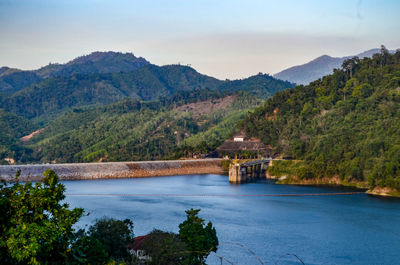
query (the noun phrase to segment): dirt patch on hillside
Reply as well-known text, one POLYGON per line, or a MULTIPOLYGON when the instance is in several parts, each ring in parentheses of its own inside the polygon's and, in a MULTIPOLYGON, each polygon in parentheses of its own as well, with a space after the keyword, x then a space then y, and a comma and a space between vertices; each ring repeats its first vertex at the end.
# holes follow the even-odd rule
POLYGON ((211 113, 212 112, 219 109, 224 109, 228 107, 233 103, 236 98, 236 95, 233 95, 222 98, 213 100, 204 101, 200 101, 195 103, 186 104, 175 108, 176 111, 183 112, 192 112, 194 115, 199 116, 211 113))
POLYGON ((44 128, 41 129, 33 132, 32 133, 21 138, 19 139, 24 143, 25 143, 29 141, 32 137, 44 131, 44 128))

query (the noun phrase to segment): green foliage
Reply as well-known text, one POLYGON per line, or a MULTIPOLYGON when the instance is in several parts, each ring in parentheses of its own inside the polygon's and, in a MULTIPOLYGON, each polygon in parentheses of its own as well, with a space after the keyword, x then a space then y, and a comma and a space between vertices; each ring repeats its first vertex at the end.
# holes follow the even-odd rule
POLYGON ((3 264, 62 264, 69 253, 71 240, 74 235, 74 231, 72 227, 79 219, 82 216, 83 210, 78 208, 72 210, 68 209, 68 204, 60 204, 65 197, 64 193, 65 189, 64 185, 60 184, 57 176, 54 171, 48 170, 44 174, 44 180, 33 185, 29 182, 22 184, 18 182, 12 185, 3 182, 0 186, 1 191, 0 198, 1 227, 0 232, 0 259, 3 264))
POLYGON ((8 73, 4 73, 0 74, 0 92, 3 92, 8 94, 12 94, 18 91, 30 86, 43 80, 40 76, 35 73, 31 71, 21 71, 17 70, 11 71, 9 71, 13 69, 9 69, 8 73))
POLYGON ((72 243, 71 252, 68 256, 66 262, 68 264, 107 264, 109 260, 109 255, 107 251, 101 242, 97 239, 91 236, 86 235, 83 231, 79 231, 76 236, 76 239, 72 243))
POLYGON ((373 91, 373 89, 368 83, 364 83, 364 84, 358 86, 354 88, 353 93, 352 91, 352 96, 356 98, 361 99, 366 98, 372 95, 373 91))
MULTIPOLYGON (((65 198, 65 186, 59 182, 58 177, 54 171, 48 170, 44 173, 44 179, 34 184, 28 182, 24 184, 17 182, 13 184, 2 181, 0 185, 0 256, 1 264, 124 264, 138 264, 134 257, 128 252, 128 247, 132 245, 134 238, 132 221, 128 219, 120 220, 105 217, 96 221, 87 231, 81 230, 76 232, 73 227, 83 214, 83 209, 77 208, 70 210, 68 204, 61 203, 65 198)), ((180 231, 179 235, 172 233, 155 230, 146 236, 146 240, 140 248, 146 251, 152 258, 149 264, 202 264, 211 251, 217 251, 218 241, 216 231, 211 222, 205 225, 203 219, 197 217, 199 210, 187 210, 187 220, 179 225, 180 231)), ((21 173, 17 172, 16 181, 21 173)))
POLYGON ((17 162, 25 162, 31 160, 31 156, 32 150, 20 144, 20 138, 34 131, 35 127, 30 121, 11 113, 4 110, 5 109, 0 109, 0 161, 4 161, 4 164, 9 164, 3 159, 8 158, 13 158, 17 162))
MULTIPOLYGON (((87 71, 82 69, 73 75, 59 73, 55 75, 51 74, 44 80, 27 87, 1 100, 0 105, 10 111, 43 124, 55 118, 65 111, 75 107, 105 105, 129 98, 148 101, 171 97, 177 100, 176 95, 180 93, 190 93, 196 90, 206 91, 207 89, 221 93, 241 91, 250 92, 264 99, 281 90, 293 87, 293 84, 279 80, 267 75, 258 75, 243 80, 229 81, 222 81, 200 74, 190 67, 177 65, 158 66, 152 65, 146 65, 128 72, 116 72, 104 73, 100 71, 87 71)), ((198 99, 204 100, 201 95, 198 99)))
MULTIPOLYGON (((272 166, 269 166, 267 170, 270 175, 278 177, 287 176, 291 177, 296 175, 297 171, 293 170, 295 167, 296 163, 290 160, 274 160, 272 166)), ((298 165, 296 166, 300 165, 301 164, 296 164, 298 165)))
POLYGON ((97 220, 95 224, 89 228, 88 235, 92 238, 98 240, 107 252, 109 258, 118 261, 124 261, 129 260, 130 256, 127 246, 132 242, 134 237, 133 230, 133 224, 131 220, 127 219, 122 221, 111 218, 104 218, 97 220))
POLYGON ((33 72, 44 78, 58 76, 71 76, 75 74, 105 73, 130 72, 149 64, 143 57, 135 57, 133 53, 109 52, 94 52, 88 55, 81 56, 65 64, 50 64, 39 69, 33 72))
POLYGON ((195 154, 207 154, 218 146, 236 130, 236 124, 245 117, 249 109, 253 108, 262 102, 253 95, 246 93, 240 93, 228 95, 201 90, 197 90, 185 95, 178 94, 172 99, 163 99, 159 101, 143 102, 132 100, 127 100, 104 107, 85 109, 74 109, 54 121, 40 134, 32 139, 30 146, 34 151, 33 156, 42 162, 78 162, 113 161, 146 160, 177 158, 181 156, 191 156, 195 154), (204 102, 210 105, 220 104, 224 106, 205 112, 201 109, 204 102), (183 111, 179 109, 187 106, 193 106, 199 110, 183 111), (207 99, 202 102, 197 102, 199 97, 207 99))
POLYGON ((186 211, 187 218, 184 222, 179 225, 179 234, 182 239, 187 245, 187 249, 190 253, 188 259, 186 260, 186 264, 194 265, 199 264, 204 264, 205 260, 211 251, 216 252, 219 243, 217 238, 216 231, 211 222, 205 225, 204 220, 198 216, 200 209, 191 209, 186 211))
POLYGON ((100 161, 146 160, 176 158, 182 155, 203 155, 213 150, 232 134, 238 122, 245 117, 247 112, 260 104, 263 100, 276 92, 293 86, 293 84, 276 79, 268 75, 261 74, 242 80, 222 81, 200 74, 190 67, 178 65, 169 65, 161 67, 149 64, 137 65, 135 59, 123 54, 94 53, 71 62, 65 65, 50 65, 38 70, 37 74, 46 79, 10 95, 0 95, 0 107, 4 107, 10 115, 18 115, 18 120, 9 118, 13 126, 23 127, 27 121, 20 117, 28 118, 31 124, 24 129, 25 135, 44 127, 44 132, 33 138, 29 145, 21 143, 17 137, 21 134, 12 132, 3 137, 4 132, 0 132, 0 140, 5 139, 6 144, 0 144, 0 163, 7 164, 6 157, 15 159, 17 163, 33 161, 48 162, 87 162, 100 161), (223 99, 234 94, 236 99, 228 106, 201 114, 181 111, 175 107, 192 103, 209 101, 215 104, 219 99, 223 99))
POLYGON ((337 176, 346 181, 368 181, 371 186, 385 186, 400 189, 400 158, 398 154, 400 146, 400 52, 391 55, 383 49, 381 53, 362 60, 355 58, 345 61, 342 69, 335 70, 333 74, 313 82, 306 86, 299 86, 294 89, 277 93, 262 106, 249 115, 242 124, 248 135, 260 138, 263 142, 272 146, 277 154, 305 161, 305 165, 297 168, 291 164, 290 173, 302 178, 317 178, 337 176), (278 111, 275 119, 269 119, 274 116, 274 111, 278 111))
POLYGON ((277 92, 290 88, 294 88, 292 87, 296 86, 292 83, 285 81, 279 80, 267 74, 258 73, 259 74, 243 79, 239 80, 227 81, 221 85, 219 89, 223 91, 238 91, 249 92, 256 95, 259 98, 266 99, 272 96, 277 92))
POLYGON ((188 255, 188 253, 186 245, 178 235, 174 233, 161 231, 162 230, 154 230, 146 236, 146 240, 142 243, 141 248, 143 250, 151 257, 151 261, 146 264, 152 265, 156 265, 160 264, 167 265, 173 265, 184 264, 185 260, 188 255))
POLYGON ((131 72, 125 73, 121 72, 113 73, 97 73, 85 74, 81 73, 70 76, 59 76, 47 78, 41 82, 22 90, 3 100, 4 107, 13 112, 30 119, 36 118, 40 122, 45 122, 53 119, 65 111, 74 107, 94 105, 107 105, 124 99, 131 98, 139 100, 156 100, 161 97, 169 97, 180 91, 192 91, 198 88, 206 88, 215 89, 222 81, 206 76, 200 74, 190 67, 173 65, 160 67, 153 65, 146 65, 131 72))

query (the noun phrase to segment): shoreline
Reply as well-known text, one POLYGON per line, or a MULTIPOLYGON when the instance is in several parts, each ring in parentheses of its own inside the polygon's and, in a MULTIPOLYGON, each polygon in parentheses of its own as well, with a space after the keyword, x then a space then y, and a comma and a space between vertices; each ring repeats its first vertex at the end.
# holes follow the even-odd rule
POLYGON ((104 179, 133 178, 155 177, 177 175, 202 174, 227 174, 226 170, 222 165, 223 159, 194 159, 192 160, 173 160, 151 161, 119 162, 95 163, 79 163, 57 164, 23 165, 16 165, 0 166, 0 178, 9 181, 16 181, 15 176, 18 170, 22 170, 18 181, 37 181, 43 179, 43 172, 48 169, 54 170, 61 180, 81 180, 104 179))
POLYGON ((371 190, 368 186, 366 182, 359 182, 351 181, 353 182, 343 181, 338 178, 330 178, 314 179, 300 180, 296 178, 290 177, 275 177, 267 174, 267 179, 276 180, 275 184, 287 185, 310 186, 319 186, 334 187, 351 188, 355 190, 359 190, 364 192, 369 195, 373 196, 382 197, 400 198, 400 191, 391 188, 385 187, 375 187, 371 190))

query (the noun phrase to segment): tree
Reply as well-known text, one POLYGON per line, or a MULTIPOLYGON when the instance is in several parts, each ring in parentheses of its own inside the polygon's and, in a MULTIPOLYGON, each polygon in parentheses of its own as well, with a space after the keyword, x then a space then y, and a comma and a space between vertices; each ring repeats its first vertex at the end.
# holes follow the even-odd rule
POLYGON ((173 233, 169 232, 165 232, 160 230, 154 230, 149 234, 147 235, 144 241, 141 245, 140 248, 145 251, 151 258, 150 265, 156 265, 160 264, 167 265, 171 265, 184 264, 185 260, 188 256, 186 245, 183 241, 178 234, 173 233))
POLYGON ((117 261, 125 261, 129 259, 130 255, 128 249, 128 245, 133 242, 134 235, 133 232, 133 224, 131 220, 127 219, 123 220, 124 221, 104 217, 104 218, 97 220, 95 224, 89 228, 88 235, 96 239, 103 245, 107 252, 110 259, 113 259, 117 261))
POLYGON ((77 233, 76 240, 72 243, 71 253, 67 260, 67 264, 100 264, 107 264, 109 260, 109 256, 106 250, 100 241, 93 237, 89 236, 82 230, 77 233))
POLYGON ((205 264, 205 260, 211 251, 216 252, 218 244, 218 240, 215 229, 210 221, 206 226, 203 218, 198 217, 199 209, 191 209, 186 211, 187 219, 179 225, 179 234, 182 239, 187 245, 187 249, 190 253, 186 264, 196 265, 199 264, 205 264))
POLYGON ((353 78, 353 72, 355 67, 360 61, 358 57, 352 57, 354 58, 346 59, 342 64, 342 68, 348 73, 350 78, 353 78))
POLYGON ((0 185, 0 258, 3 264, 61 264, 65 263, 65 257, 68 256, 71 250, 71 243, 74 236, 74 230, 72 226, 79 220, 83 213, 83 209, 77 208, 70 210, 68 204, 60 204, 65 197, 64 192, 66 187, 58 181, 58 177, 54 171, 48 170, 44 172, 44 180, 37 182, 34 186, 30 181, 23 184, 17 182, 11 185, 3 181, 0 185))

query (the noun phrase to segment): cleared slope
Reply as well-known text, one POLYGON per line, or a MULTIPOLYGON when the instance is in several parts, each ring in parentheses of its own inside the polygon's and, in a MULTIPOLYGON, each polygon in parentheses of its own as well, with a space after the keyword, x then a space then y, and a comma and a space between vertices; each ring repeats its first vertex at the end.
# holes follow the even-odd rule
POLYGON ((198 102, 195 98, 177 108, 173 102, 169 105, 163 105, 159 102, 140 102, 133 100, 124 101, 109 106, 86 110, 76 110, 61 116, 50 124, 41 134, 33 137, 30 146, 35 152, 36 159, 42 162, 85 162, 108 161, 153 160, 171 158, 180 155, 186 150, 177 148, 186 140, 191 138, 200 133, 209 137, 199 136, 202 140, 195 144, 187 141, 184 145, 191 152, 207 153, 209 149, 215 148, 235 129, 239 120, 245 117, 247 111, 262 102, 251 95, 236 94, 225 97, 210 97, 207 101, 198 102), (189 111, 197 104, 201 106, 214 105, 205 112, 200 112, 189 111), (208 140, 205 146, 203 140, 208 140), (216 132, 213 136, 210 132, 216 132))

